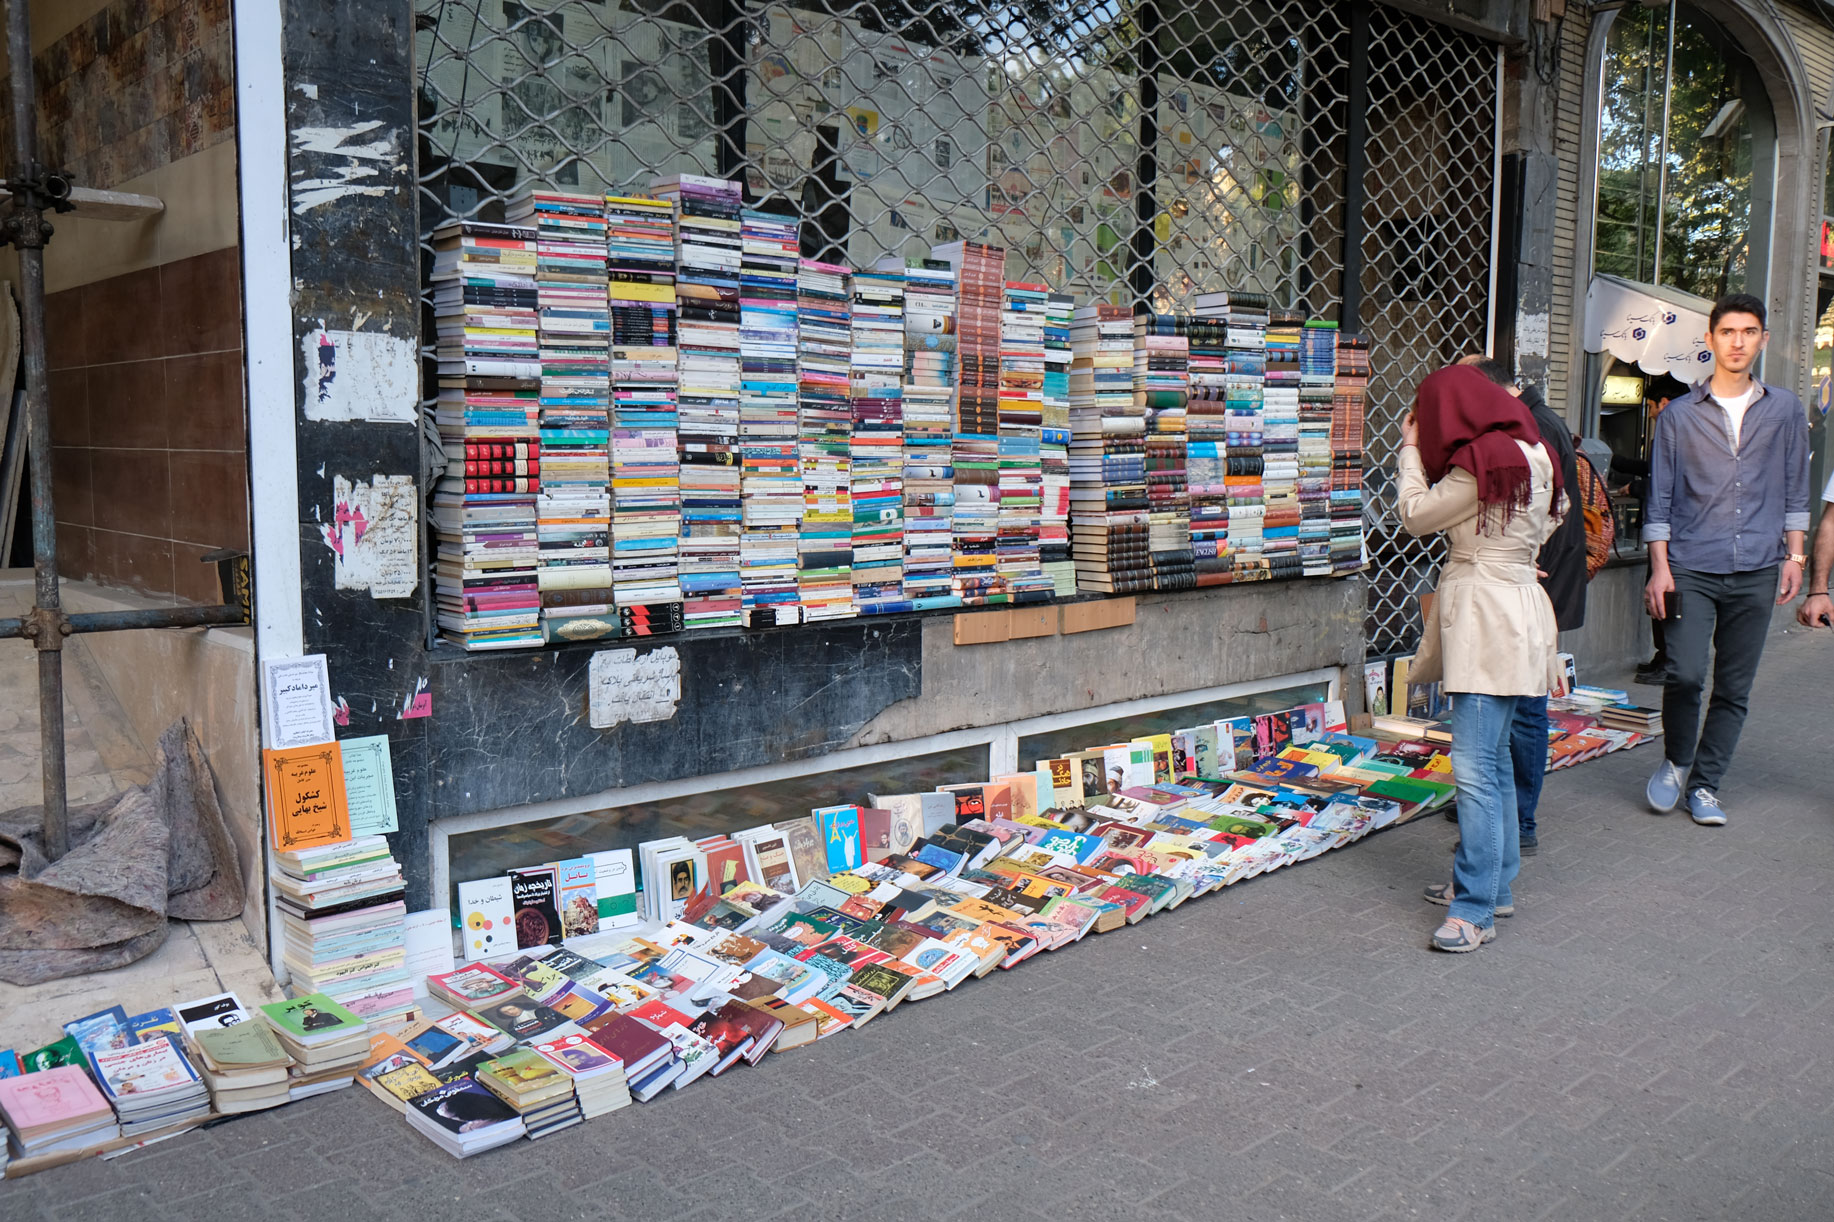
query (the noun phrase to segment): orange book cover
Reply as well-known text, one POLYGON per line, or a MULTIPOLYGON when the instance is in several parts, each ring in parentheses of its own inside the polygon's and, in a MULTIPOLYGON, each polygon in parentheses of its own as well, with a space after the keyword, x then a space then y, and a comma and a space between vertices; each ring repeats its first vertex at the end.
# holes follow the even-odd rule
POLYGON ((351 838, 339 743, 333 742, 297 748, 263 750, 263 764, 272 846, 284 852, 344 841, 351 838))

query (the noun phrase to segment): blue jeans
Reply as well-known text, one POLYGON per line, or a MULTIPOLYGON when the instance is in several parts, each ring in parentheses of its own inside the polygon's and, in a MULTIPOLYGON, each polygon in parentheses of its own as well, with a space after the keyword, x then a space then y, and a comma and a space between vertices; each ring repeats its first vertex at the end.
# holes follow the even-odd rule
POLYGON ((1454 694, 1451 721, 1454 739, 1450 755, 1456 784, 1460 843, 1453 862, 1454 897, 1449 914, 1484 929, 1494 924, 1495 908, 1513 904, 1510 886, 1519 871, 1520 857, 1515 788, 1510 743, 1517 710, 1517 697, 1462 692, 1454 694))
POLYGON ((1549 722, 1547 711, 1547 696, 1517 697, 1510 744, 1520 837, 1526 841, 1537 837, 1536 814, 1547 763, 1549 722))

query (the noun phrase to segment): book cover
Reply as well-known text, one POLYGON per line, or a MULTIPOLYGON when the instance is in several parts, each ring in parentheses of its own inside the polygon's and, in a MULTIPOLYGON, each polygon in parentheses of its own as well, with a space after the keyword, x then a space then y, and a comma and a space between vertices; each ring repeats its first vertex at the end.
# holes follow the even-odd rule
POLYGON ((534 1050, 575 1077, 588 1075, 622 1067, 621 1059, 600 1046, 585 1034, 569 1033, 535 1041, 534 1050))
POLYGON ((175 1008, 179 1021, 187 1033, 211 1027, 228 1027, 248 1020, 250 1016, 234 993, 222 993, 180 1004, 175 1008))
POLYGON ((440 1085, 410 1099, 409 1106, 421 1116, 449 1133, 460 1135, 503 1121, 516 1119, 518 1115, 513 1108, 469 1077, 440 1085))
POLYGON ((15 1129, 38 1129, 52 1127, 70 1127, 83 1120, 107 1114, 110 1106, 84 1069, 69 1064, 0 1080, 0 1112, 15 1129))
POLYGON ((755 881, 774 891, 784 894, 793 894, 800 884, 791 852, 787 833, 773 829, 772 834, 762 835, 752 841, 753 851, 761 877, 755 881))
POLYGON ((149 1042, 168 1035, 181 1039, 184 1033, 183 1026, 174 1010, 169 1008, 160 1008, 141 1014, 130 1016, 127 1021, 129 1030, 136 1042, 149 1042))
POLYGON ((775 826, 785 834, 798 879, 803 883, 826 880, 830 874, 821 831, 812 816, 779 822, 775 826))
POLYGON ((529 1040, 553 1030, 569 1021, 564 1015, 548 1007, 525 998, 501 1002, 480 1008, 477 1012, 478 1017, 519 1041, 529 1040))
POLYGON ((561 938, 571 938, 598 932, 598 895, 594 862, 588 856, 560 861, 555 868, 561 938))
POLYGON ((830 874, 852 869, 863 863, 858 807, 848 805, 816 809, 812 814, 820 830, 827 869, 830 874))
POLYGON ((319 1039, 331 1035, 348 1033, 365 1029, 364 1021, 322 992, 259 1006, 261 1013, 281 1031, 296 1038, 319 1039))
POLYGON ((187 1058, 170 1041, 160 1040, 154 1043, 102 1050, 93 1054, 91 1061, 97 1080, 111 1100, 173 1088, 197 1080, 197 1074, 187 1058))
POLYGON ((1372 716, 1386 716, 1389 711, 1387 660, 1378 660, 1364 663, 1364 685, 1366 712, 1372 716))
POLYGON ((631 849, 620 849, 590 854, 594 869, 597 915, 600 929, 626 928, 640 923, 637 913, 636 876, 631 849))
POLYGON ((524 948, 543 946, 558 941, 560 937, 560 924, 556 901, 556 881, 554 867, 540 866, 511 871, 509 876, 514 914, 517 947, 524 948))
POLYGON ((510 880, 505 876, 459 883, 458 891, 464 957, 469 962, 501 954, 516 948, 510 880))
POLYGON ((473 964, 448 973, 429 978, 429 985, 472 1006, 487 1004, 506 999, 522 991, 521 983, 484 964, 473 964))
POLYGON ((135 1042, 129 1029, 127 1016, 122 1006, 116 1005, 64 1024, 62 1029, 87 1053, 91 1053, 126 1048, 135 1042))
POLYGON ((263 768, 273 848, 285 852, 350 840, 351 836, 342 769, 341 748, 335 741, 297 748, 263 751, 263 768))

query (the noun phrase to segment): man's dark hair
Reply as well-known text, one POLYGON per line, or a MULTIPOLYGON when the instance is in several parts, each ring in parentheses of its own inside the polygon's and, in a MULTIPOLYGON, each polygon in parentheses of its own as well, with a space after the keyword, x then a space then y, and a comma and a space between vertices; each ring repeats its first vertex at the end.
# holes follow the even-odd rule
POLYGON ((1476 369, 1497 386, 1507 389, 1513 385, 1513 378, 1506 363, 1495 357, 1479 354, 1471 354, 1460 358, 1456 363, 1461 366, 1468 366, 1476 369))
POLYGON ((1765 305, 1757 296, 1744 293, 1729 293, 1718 298, 1713 305, 1709 318, 1709 332, 1716 330, 1719 323, 1725 315, 1733 313, 1746 313, 1755 316, 1759 321, 1761 330, 1767 330, 1767 314, 1765 305))

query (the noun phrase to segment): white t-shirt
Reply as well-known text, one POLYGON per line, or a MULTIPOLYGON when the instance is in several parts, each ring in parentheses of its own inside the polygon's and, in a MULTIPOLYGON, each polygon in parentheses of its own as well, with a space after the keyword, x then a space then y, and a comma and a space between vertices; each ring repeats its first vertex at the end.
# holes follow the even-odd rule
POLYGON ((1735 450, 1739 444, 1743 418, 1747 410, 1759 395, 1759 387, 1754 380, 1748 386, 1744 394, 1731 398, 1725 398, 1715 395, 1711 397, 1727 411, 1730 419, 1733 443, 1735 450))

